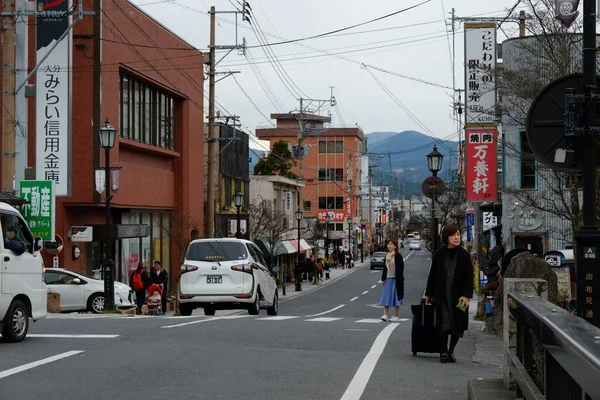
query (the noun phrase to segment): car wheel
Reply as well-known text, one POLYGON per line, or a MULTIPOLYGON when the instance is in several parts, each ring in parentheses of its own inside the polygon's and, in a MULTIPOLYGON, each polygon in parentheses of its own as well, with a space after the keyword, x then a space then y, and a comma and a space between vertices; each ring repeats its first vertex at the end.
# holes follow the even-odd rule
POLYGON ((15 300, 11 305, 5 317, 2 335, 4 341, 14 343, 23 341, 27 334, 29 323, 29 315, 27 307, 21 300, 15 300))
POLYGON ((257 291, 256 293, 255 300, 252 304, 248 310, 250 316, 251 315, 259 315, 260 311, 260 293, 257 291))
POLYGON ((184 316, 191 316, 193 309, 191 305, 187 304, 180 304, 180 308, 179 310, 181 315, 184 316))
POLYGON ((92 295, 88 301, 88 310, 95 314, 99 314, 103 312, 104 310, 105 298, 103 294, 101 294, 97 293, 92 295))
POLYGON ((216 310, 213 308, 204 308, 204 314, 207 316, 214 316, 216 310))
POLYGON ((278 292, 276 291, 274 295, 273 303, 271 307, 267 308, 267 314, 272 316, 276 316, 278 313, 278 292))

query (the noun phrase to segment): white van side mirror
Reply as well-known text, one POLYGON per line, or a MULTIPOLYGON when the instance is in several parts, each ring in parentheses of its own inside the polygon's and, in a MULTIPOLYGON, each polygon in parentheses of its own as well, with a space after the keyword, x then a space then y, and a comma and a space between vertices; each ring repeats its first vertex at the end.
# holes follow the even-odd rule
POLYGON ((38 236, 34 238, 34 252, 38 252, 42 250, 43 246, 43 242, 42 238, 38 236))

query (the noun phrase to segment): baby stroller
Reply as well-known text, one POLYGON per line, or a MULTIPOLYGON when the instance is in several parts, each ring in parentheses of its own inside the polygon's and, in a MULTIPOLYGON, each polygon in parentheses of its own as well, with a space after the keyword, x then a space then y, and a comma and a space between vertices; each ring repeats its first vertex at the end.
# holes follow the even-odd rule
POLYGON ((155 284, 151 284, 147 290, 148 294, 148 298, 147 302, 148 310, 146 315, 162 315, 162 299, 161 301, 162 294, 162 290, 159 285, 155 284))

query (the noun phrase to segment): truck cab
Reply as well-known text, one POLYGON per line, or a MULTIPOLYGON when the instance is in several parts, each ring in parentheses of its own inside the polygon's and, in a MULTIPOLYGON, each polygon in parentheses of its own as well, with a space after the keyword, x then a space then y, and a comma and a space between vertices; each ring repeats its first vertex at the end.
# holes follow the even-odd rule
POLYGON ((0 203, 0 234, 2 238, 0 242, 0 331, 4 342, 21 342, 27 335, 30 318, 34 321, 45 317, 47 312, 47 289, 44 279, 44 264, 40 252, 43 246, 42 237, 34 237, 29 227, 19 212, 13 207, 4 203, 0 203), (23 252, 14 250, 20 248, 23 252))

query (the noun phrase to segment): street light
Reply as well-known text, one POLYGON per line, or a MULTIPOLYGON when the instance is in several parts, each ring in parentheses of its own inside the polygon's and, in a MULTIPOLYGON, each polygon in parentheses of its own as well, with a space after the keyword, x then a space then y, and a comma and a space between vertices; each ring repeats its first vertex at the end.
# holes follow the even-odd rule
POLYGON ((348 254, 352 254, 352 250, 351 235, 352 223, 352 219, 349 215, 347 222, 348 222, 348 254))
POLYGON ((331 217, 328 213, 325 217, 326 238, 325 247, 325 257, 327 261, 329 254, 329 231, 328 226, 331 220, 331 217))
POLYGON ((297 222, 297 230, 298 234, 297 241, 298 248, 297 259, 297 264, 298 268, 296 268, 297 273, 295 279, 295 291, 302 291, 301 282, 301 275, 300 264, 301 260, 300 251, 300 245, 301 235, 300 233, 301 221, 303 218, 303 212, 298 208, 295 214, 297 222))
POLYGON ((110 232, 111 218, 111 179, 110 156, 110 150, 114 147, 116 134, 116 130, 106 118, 105 125, 98 130, 100 145, 105 151, 105 165, 104 165, 105 179, 105 256, 103 261, 104 289, 105 297, 104 310, 115 310, 114 291, 114 262, 112 259, 112 245, 110 232))
POLYGON ((364 241, 365 235, 364 237, 364 232, 366 221, 365 219, 361 219, 360 222, 361 226, 360 227, 360 234, 361 244, 360 248, 361 252, 361 263, 364 263, 364 241))
POLYGON ((235 194, 233 200, 235 205, 237 209, 237 221, 236 238, 239 239, 241 235, 240 226, 240 210, 244 202, 244 195, 238 190, 235 194))
POLYGON ((436 199, 435 188, 437 173, 442 169, 443 155, 437 150, 437 146, 433 146, 433 151, 426 156, 427 157, 428 167, 434 178, 433 186, 435 191, 432 194, 431 226, 432 244, 432 250, 433 252, 437 251, 438 247, 438 227, 437 222, 435 216, 435 205, 436 199))

